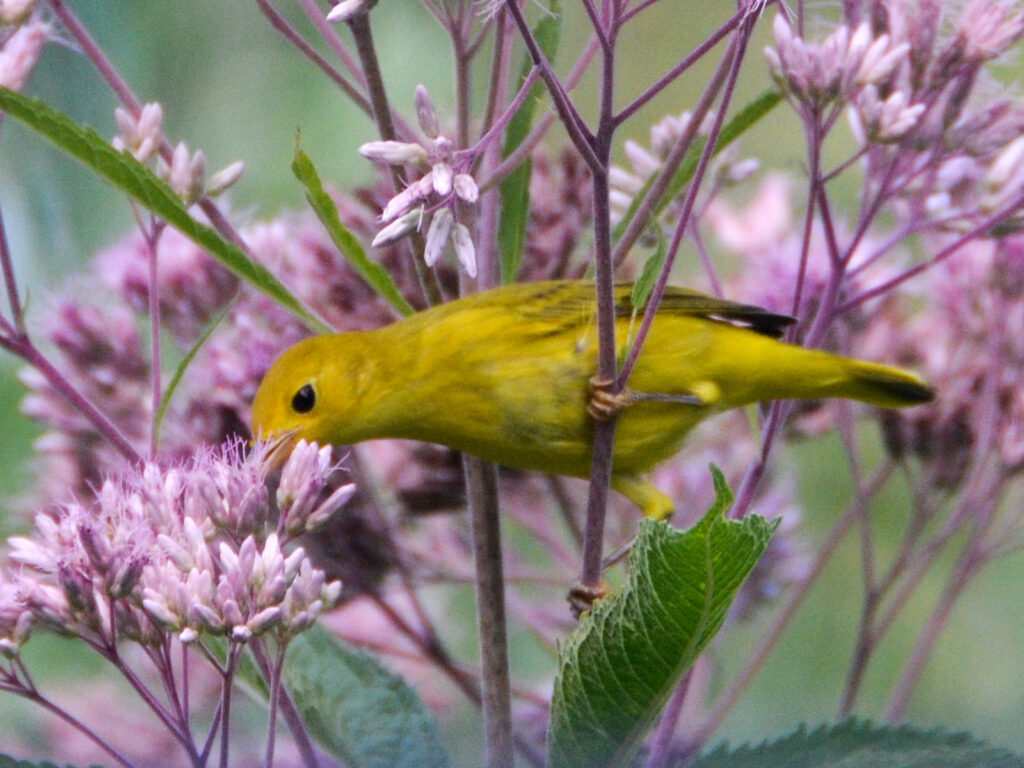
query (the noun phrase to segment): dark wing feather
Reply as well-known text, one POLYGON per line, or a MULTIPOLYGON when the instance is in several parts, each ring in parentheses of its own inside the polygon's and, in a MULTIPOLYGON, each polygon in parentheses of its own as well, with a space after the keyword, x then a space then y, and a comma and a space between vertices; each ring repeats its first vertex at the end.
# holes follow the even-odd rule
MULTIPOLYGON (((549 333, 559 333, 568 326, 578 324, 585 319, 592 319, 594 314, 594 289, 592 281, 553 281, 510 285, 501 289, 504 298, 511 300, 518 312, 526 318, 543 320, 549 324, 549 333)), ((704 318, 710 320, 748 329, 760 334, 777 338, 782 336, 784 329, 796 321, 792 317, 771 312, 756 306, 731 302, 685 288, 668 287, 659 308, 659 313, 672 313, 704 318)), ((616 316, 629 317, 635 312, 631 299, 632 283, 618 283, 615 288, 616 316)))
MULTIPOLYGON (((790 316, 774 313, 757 306, 737 303, 729 301, 688 289, 670 286, 666 290, 658 309, 659 313, 675 313, 706 318, 706 319, 748 329, 765 336, 780 338, 787 327, 795 323, 796 319, 790 316)), ((617 313, 627 315, 633 312, 631 297, 632 285, 619 283, 616 287, 617 313)))

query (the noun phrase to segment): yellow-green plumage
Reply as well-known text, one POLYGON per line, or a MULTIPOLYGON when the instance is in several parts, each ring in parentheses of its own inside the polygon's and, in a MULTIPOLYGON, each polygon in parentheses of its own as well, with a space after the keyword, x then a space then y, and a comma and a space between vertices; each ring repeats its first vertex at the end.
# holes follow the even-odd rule
MULTIPOLYGON (((309 338, 286 351, 267 373, 253 404, 253 433, 268 436, 287 431, 318 443, 349 444, 373 438, 407 438, 443 444, 509 466, 582 477, 589 475, 593 422, 587 411, 588 383, 598 367, 593 284, 582 280, 508 285, 438 306, 381 329, 309 338), (316 400, 305 414, 296 410, 296 393, 309 384, 316 400)), ((676 452, 690 429, 710 415, 749 403, 780 398, 844 397, 893 408, 931 399, 932 389, 913 373, 786 344, 774 338, 791 319, 753 307, 731 303, 684 289, 668 289, 628 387, 638 394, 699 396, 703 405, 637 399, 620 414, 616 430, 612 484, 651 515, 661 517, 671 512, 671 501, 641 480, 643 473, 676 452)), ((618 344, 624 347, 635 324, 629 285, 616 287, 618 344)))

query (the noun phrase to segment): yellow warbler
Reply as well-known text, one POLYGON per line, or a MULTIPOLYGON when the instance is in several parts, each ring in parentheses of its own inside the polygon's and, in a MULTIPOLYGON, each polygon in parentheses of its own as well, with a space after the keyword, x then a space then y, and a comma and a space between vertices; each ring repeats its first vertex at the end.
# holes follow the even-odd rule
MULTIPOLYGON (((507 466, 580 477, 589 475, 593 429, 590 382, 598 366, 593 284, 586 281, 556 281, 503 286, 438 306, 377 330, 312 337, 282 353, 263 380, 252 407, 253 434, 313 440, 323 444, 350 444, 373 438, 405 438, 443 444, 507 466)), ((706 417, 738 406, 779 398, 844 397, 892 408, 931 400, 934 391, 924 380, 906 371, 787 344, 776 339, 793 319, 681 288, 668 289, 626 390, 615 436, 612 485, 653 518, 671 515, 673 501, 642 479, 645 472, 676 452, 687 433, 706 417)), ((637 324, 629 285, 616 286, 617 343, 624 348, 637 324)), ((600 396, 592 412, 601 410, 600 396)))

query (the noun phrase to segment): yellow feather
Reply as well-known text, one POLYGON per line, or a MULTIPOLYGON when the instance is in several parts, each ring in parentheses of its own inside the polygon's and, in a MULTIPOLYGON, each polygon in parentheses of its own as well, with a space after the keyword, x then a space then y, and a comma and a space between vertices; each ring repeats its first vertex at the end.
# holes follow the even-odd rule
MULTIPOLYGON (((293 346, 272 365, 255 397, 252 416, 254 434, 266 437, 286 432, 325 444, 349 444, 373 438, 407 438, 442 444, 509 466, 580 477, 589 476, 593 422, 587 411, 589 381, 598 368, 592 284, 583 280, 508 285, 442 305, 377 330, 315 337, 293 346)), ((745 404, 780 398, 843 397, 889 407, 911 405, 932 399, 932 387, 911 372, 782 343, 775 338, 792 319, 683 289, 669 289, 629 383, 632 403, 620 414, 616 430, 612 485, 653 517, 671 514, 672 501, 642 480, 643 473, 676 452, 689 430, 708 416, 745 404)), ((628 345, 632 313, 629 285, 616 287, 618 344, 628 345)))

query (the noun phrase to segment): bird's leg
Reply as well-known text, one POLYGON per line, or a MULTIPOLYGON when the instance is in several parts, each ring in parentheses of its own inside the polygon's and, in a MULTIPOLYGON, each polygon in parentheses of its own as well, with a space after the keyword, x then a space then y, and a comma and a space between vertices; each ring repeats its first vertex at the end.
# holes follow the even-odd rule
POLYGON ((697 406, 705 406, 713 404, 720 396, 720 389, 711 381, 701 381, 693 388, 697 391, 671 394, 641 392, 627 388, 617 393, 612 391, 613 380, 594 376, 588 382, 588 401, 587 410, 591 417, 597 421, 607 421, 634 403, 641 401, 675 403, 697 406))
POLYGON ((596 421, 608 421, 631 404, 630 391, 626 389, 620 392, 613 392, 614 380, 595 376, 588 380, 588 399, 587 410, 590 416, 596 421))
POLYGON ((578 620, 581 614, 592 609, 597 601, 606 597, 610 594, 610 590, 606 582, 602 581, 598 586, 587 586, 579 582, 571 588, 567 596, 572 614, 578 620))

